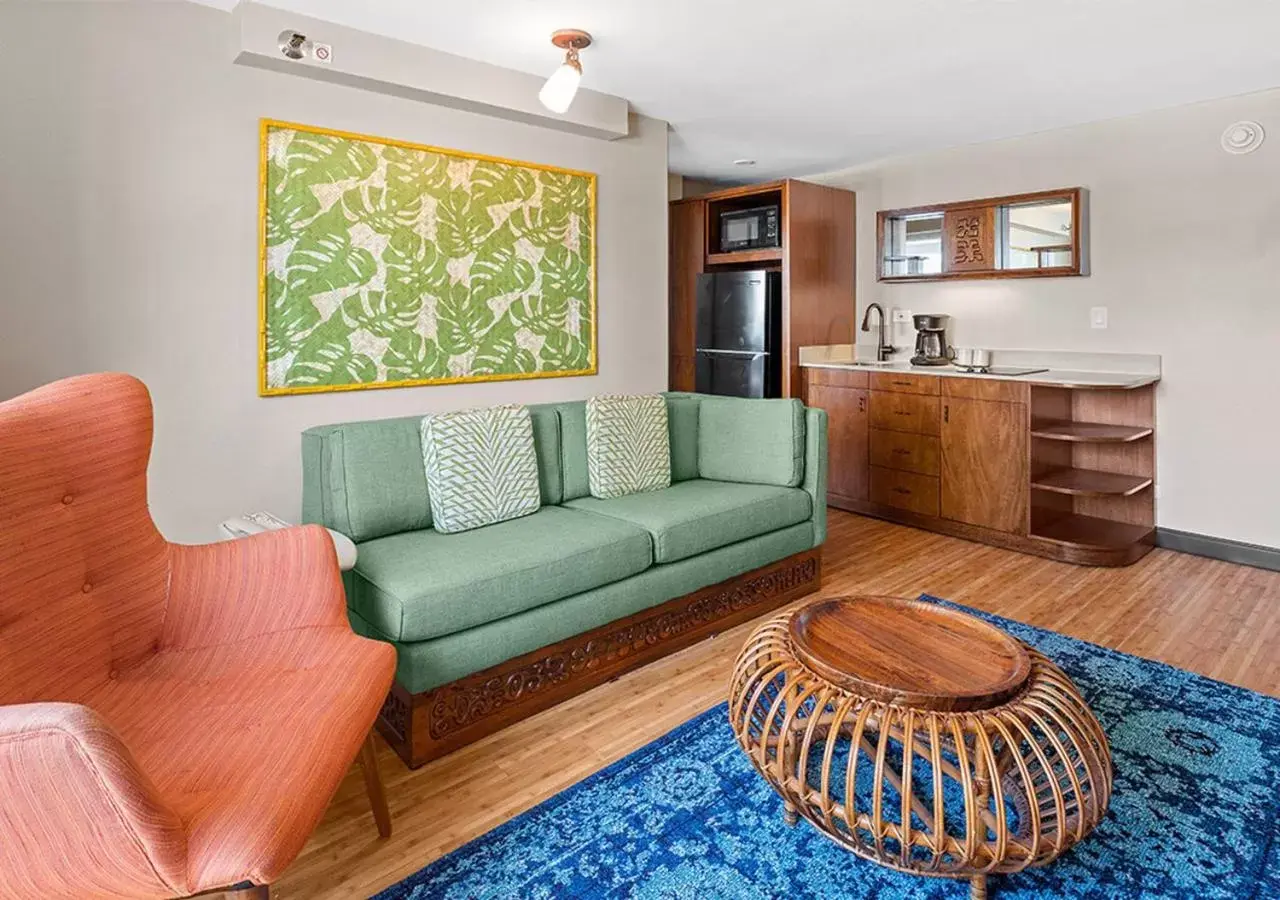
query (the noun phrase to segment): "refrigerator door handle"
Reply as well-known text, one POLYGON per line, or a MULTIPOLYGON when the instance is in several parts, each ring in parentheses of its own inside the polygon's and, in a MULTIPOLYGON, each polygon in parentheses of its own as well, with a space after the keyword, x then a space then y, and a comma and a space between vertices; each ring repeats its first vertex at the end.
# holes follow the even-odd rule
POLYGON ((769 355, 766 351, 755 351, 735 350, 704 348, 696 348, 696 353, 711 355, 722 355, 748 358, 753 359, 763 358, 769 355))

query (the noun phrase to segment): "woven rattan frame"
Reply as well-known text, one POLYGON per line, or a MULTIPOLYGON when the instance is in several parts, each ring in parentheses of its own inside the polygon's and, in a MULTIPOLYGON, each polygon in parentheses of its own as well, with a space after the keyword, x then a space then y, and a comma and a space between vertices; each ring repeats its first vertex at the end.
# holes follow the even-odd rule
POLYGON ((797 660, 790 640, 790 613, 771 618, 752 633, 736 662, 730 688, 729 715, 735 736, 757 770, 782 798, 789 823, 802 815, 825 835, 860 856, 896 869, 920 875, 971 879, 972 898, 986 897, 986 874, 1014 872, 1050 862, 1088 834, 1106 813, 1112 785, 1111 751, 1101 727, 1070 679, 1048 659, 1028 646, 1032 669, 1022 688, 1008 700, 990 708, 956 712, 920 710, 861 696, 824 680, 797 660), (857 748, 840 777, 836 763, 839 740, 826 740, 833 733, 857 748), (924 760, 933 776, 925 784, 913 784, 912 766, 900 765, 905 758, 924 760), (871 791, 857 791, 857 771, 871 766, 871 791), (900 808, 885 803, 889 790, 902 800, 900 808), (1016 811, 1017 828, 1011 828, 1009 809, 1016 811), (963 833, 957 834, 956 815, 963 817, 963 833), (844 777, 843 791, 832 779, 844 777))

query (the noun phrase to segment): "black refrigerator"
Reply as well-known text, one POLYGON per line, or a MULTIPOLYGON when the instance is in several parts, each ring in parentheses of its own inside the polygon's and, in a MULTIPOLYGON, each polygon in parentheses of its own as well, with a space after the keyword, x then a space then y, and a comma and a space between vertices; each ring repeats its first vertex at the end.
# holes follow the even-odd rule
POLYGON ((775 398, 781 396, 781 276, 778 272, 752 270, 699 275, 697 296, 695 388, 698 392, 729 396, 775 398))

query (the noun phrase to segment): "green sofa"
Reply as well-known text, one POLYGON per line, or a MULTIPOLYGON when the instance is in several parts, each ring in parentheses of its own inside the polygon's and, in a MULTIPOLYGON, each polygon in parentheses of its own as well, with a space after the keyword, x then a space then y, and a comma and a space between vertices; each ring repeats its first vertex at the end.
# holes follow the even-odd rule
POLYGON ((792 400, 753 400, 667 393, 673 483, 669 489, 606 500, 591 497, 588 489, 585 401, 530 406, 543 507, 533 515, 458 534, 433 531, 416 417, 319 426, 303 433, 303 519, 346 533, 358 546, 358 563, 345 576, 350 618, 358 633, 391 642, 399 651, 396 682, 378 726, 409 764, 416 766, 620 673, 816 589, 826 524, 826 413, 792 400))

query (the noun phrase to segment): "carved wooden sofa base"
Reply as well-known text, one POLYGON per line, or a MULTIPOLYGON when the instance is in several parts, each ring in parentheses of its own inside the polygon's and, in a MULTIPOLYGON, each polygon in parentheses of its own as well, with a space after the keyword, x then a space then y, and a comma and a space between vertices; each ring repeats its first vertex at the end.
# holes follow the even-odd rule
POLYGON ((638 667, 816 591, 820 583, 821 549, 816 547, 524 655, 422 693, 411 694, 397 682, 393 686, 378 719, 377 728, 410 768, 415 768, 638 667))

